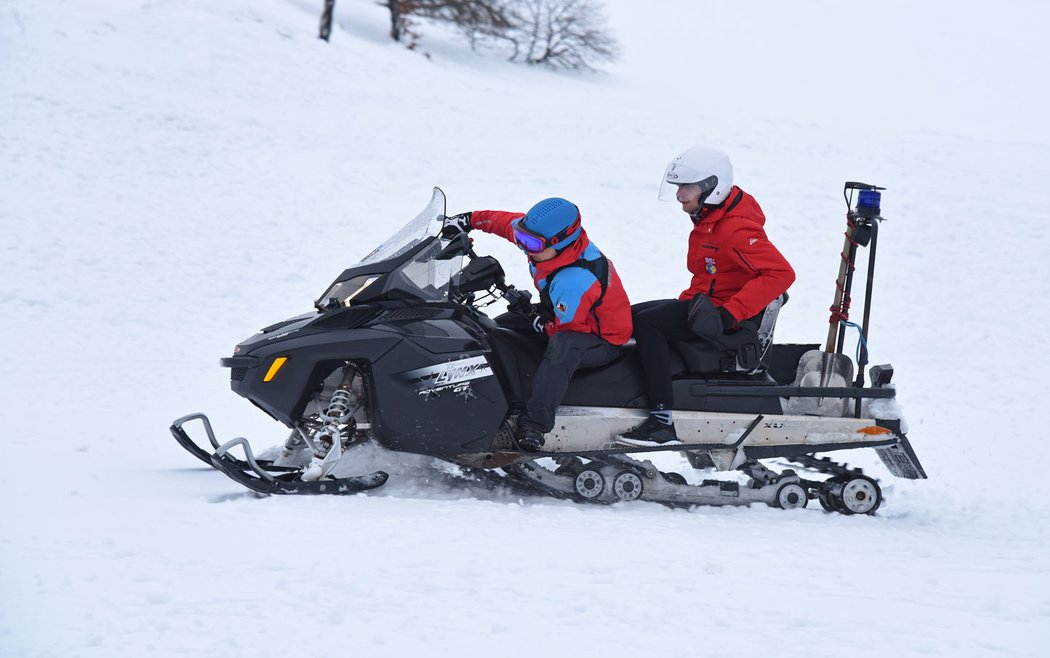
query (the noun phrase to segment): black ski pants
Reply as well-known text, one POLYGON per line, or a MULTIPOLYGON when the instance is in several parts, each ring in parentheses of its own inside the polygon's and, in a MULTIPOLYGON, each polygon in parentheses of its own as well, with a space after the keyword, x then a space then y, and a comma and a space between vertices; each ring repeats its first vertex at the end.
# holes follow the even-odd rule
POLYGON ((670 341, 695 339, 696 335, 689 328, 687 318, 690 301, 668 299, 645 302, 633 306, 634 334, 643 370, 646 391, 651 409, 662 408, 673 409, 673 394, 671 368, 670 341))
POLYGON ((593 334, 567 331, 557 333, 549 338, 544 356, 533 378, 532 389, 522 421, 531 424, 546 434, 554 427, 556 409, 561 403, 573 375, 577 369, 599 367, 612 361, 621 352, 620 348, 593 334))
MULTIPOLYGON (((554 428, 556 409, 561 403, 574 373, 580 368, 600 367, 610 362, 621 352, 621 348, 593 334, 569 331, 556 333, 547 340, 546 350, 532 381, 532 389, 519 423, 528 423, 545 434, 554 428)), ((507 313, 496 318, 498 325, 523 329, 530 325, 519 316, 507 313)), ((526 331, 532 331, 530 326, 526 331)))

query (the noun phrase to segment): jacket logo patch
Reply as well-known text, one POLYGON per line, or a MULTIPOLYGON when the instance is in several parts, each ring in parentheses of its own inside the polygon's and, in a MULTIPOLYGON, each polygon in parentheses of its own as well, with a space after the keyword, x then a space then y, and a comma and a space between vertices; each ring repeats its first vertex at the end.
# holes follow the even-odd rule
POLYGON ((556 305, 556 309, 561 313, 565 313, 567 309, 567 307, 565 303, 564 302, 560 302, 556 305))
POLYGON ((716 275, 717 269, 715 259, 709 257, 705 257, 705 269, 708 274, 712 275, 716 275))
POLYGON ((749 243, 749 245, 753 245, 759 240, 756 238, 750 238, 749 243))

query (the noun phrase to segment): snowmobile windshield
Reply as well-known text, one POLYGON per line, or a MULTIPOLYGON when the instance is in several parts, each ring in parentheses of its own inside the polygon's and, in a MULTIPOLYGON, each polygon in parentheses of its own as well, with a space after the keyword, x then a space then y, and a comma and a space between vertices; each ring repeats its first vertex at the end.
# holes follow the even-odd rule
POLYGON ((388 281, 383 289, 385 296, 392 298, 426 301, 447 301, 452 276, 462 268, 463 256, 438 259, 445 245, 440 239, 430 237, 424 247, 403 264, 391 273, 388 281))
POLYGON ((444 217, 446 202, 445 195, 439 188, 435 187, 430 202, 415 218, 406 224, 393 235, 379 245, 361 260, 357 265, 365 265, 395 258, 405 253, 428 237, 435 235, 440 231, 444 217))
POLYGON ((408 301, 447 301, 452 276, 462 268, 462 256, 441 256, 445 243, 438 236, 444 220, 445 196, 439 188, 434 188, 432 199, 425 209, 357 264, 343 273, 314 304, 319 310, 379 299, 394 299, 408 301))

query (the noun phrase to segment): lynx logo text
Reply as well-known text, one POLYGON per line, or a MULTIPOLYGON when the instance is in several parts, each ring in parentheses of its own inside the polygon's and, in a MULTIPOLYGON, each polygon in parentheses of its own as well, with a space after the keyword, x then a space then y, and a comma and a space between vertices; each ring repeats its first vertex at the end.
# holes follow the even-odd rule
POLYGON ((438 396, 445 391, 451 391, 456 395, 468 399, 475 397, 472 387, 473 381, 493 376, 492 370, 484 356, 476 356, 404 372, 402 376, 416 386, 416 392, 427 399, 438 396))

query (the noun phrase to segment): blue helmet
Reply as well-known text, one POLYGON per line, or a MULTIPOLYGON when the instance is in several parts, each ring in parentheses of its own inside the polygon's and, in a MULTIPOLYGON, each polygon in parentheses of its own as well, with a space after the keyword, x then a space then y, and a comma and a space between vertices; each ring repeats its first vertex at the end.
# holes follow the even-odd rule
POLYGON ((542 200, 534 205, 520 222, 520 227, 535 235, 542 236, 547 246, 551 246, 560 251, 571 244, 580 236, 582 229, 580 222, 581 217, 578 207, 565 199, 555 197, 542 200))

